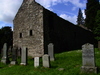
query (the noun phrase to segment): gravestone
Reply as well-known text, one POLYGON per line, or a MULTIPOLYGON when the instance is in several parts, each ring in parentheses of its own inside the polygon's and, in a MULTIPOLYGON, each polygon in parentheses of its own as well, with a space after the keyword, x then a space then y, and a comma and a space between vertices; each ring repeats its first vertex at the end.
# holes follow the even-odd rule
POLYGON ((86 43, 88 44, 84 44, 82 47, 82 67, 81 68, 82 72, 91 73, 97 73, 97 67, 95 67, 95 63, 94 54, 94 48, 92 44, 86 43))
POLYGON ((12 46, 10 46, 8 50, 8 58, 11 58, 12 50, 12 46))
POLYGON ((48 54, 50 57, 50 61, 54 61, 54 47, 53 43, 50 43, 48 46, 48 54))
POLYGON ((28 48, 24 47, 23 46, 22 50, 21 54, 22 52, 21 57, 21 65, 27 65, 27 49, 28 48))
POLYGON ((34 67, 39 67, 39 57, 34 57, 34 67))
POLYGON ((17 63, 17 52, 18 48, 14 46, 12 52, 12 59, 11 64, 14 65, 17 63))
POLYGON ((18 48, 17 52, 17 56, 21 57, 21 55, 22 49, 20 48, 18 48))
POLYGON ((50 56, 46 54, 45 55, 44 54, 42 58, 43 62, 43 67, 45 67, 49 68, 50 66, 50 56))
POLYGON ((7 64, 9 61, 8 56, 7 43, 5 43, 3 47, 3 56, 1 60, 1 62, 7 64))

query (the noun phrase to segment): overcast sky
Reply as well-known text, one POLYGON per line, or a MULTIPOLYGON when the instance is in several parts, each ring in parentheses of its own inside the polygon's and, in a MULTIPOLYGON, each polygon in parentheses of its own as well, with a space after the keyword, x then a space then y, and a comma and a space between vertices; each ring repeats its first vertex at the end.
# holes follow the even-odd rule
MULTIPOLYGON (((79 7, 80 9, 81 7, 84 16, 85 18, 84 11, 85 7, 86 9, 86 1, 88 0, 34 0, 43 6, 51 11, 52 11, 58 15, 59 16, 75 24, 76 24, 77 16, 79 7)), ((0 28, 5 26, 9 26, 13 27, 13 20, 19 8, 23 1, 24 0, 0 0, 0 28)))

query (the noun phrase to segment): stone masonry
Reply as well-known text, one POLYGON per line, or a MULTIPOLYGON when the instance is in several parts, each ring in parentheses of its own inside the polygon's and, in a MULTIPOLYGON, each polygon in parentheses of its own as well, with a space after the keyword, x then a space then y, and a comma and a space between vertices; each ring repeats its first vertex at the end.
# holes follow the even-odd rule
POLYGON ((18 12, 15 17, 14 22, 14 26, 13 41, 13 46, 17 45, 18 47, 18 48, 27 47, 29 55, 28 53, 28 55, 33 57, 35 56, 39 56, 39 57, 43 55, 44 54, 43 51, 44 53, 43 46, 43 16, 42 11, 43 13, 43 7, 36 3, 35 2, 34 0, 24 0, 18 12))

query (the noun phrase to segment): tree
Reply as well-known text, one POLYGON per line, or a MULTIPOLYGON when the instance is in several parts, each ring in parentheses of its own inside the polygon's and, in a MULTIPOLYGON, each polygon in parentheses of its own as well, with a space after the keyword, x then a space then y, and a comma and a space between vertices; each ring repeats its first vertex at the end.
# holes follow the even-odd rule
POLYGON ((94 29, 94 34, 97 36, 95 37, 99 42, 100 40, 100 10, 98 10, 95 20, 96 21, 96 25, 94 29))
POLYGON ((12 38, 13 39, 12 35, 12 31, 11 27, 4 27, 0 29, 0 51, 2 48, 4 43, 7 43, 9 48, 9 46, 12 46, 12 40, 13 42, 12 38))
POLYGON ((79 9, 77 21, 77 25, 84 25, 85 23, 84 19, 83 14, 80 8, 79 9))
POLYGON ((86 10, 85 14, 86 12, 86 17, 85 24, 87 28, 92 30, 93 32, 94 30, 94 28, 96 24, 95 20, 96 14, 97 16, 97 11, 100 9, 99 0, 87 0, 87 5, 86 10))

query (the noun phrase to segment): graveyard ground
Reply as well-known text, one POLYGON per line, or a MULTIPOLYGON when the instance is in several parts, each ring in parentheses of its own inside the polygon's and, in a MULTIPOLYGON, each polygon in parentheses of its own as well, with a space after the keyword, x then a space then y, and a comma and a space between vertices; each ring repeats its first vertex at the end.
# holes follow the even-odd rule
POLYGON ((91 73, 93 74, 87 74, 81 73, 82 59, 82 52, 81 50, 77 50, 65 52, 57 54, 55 54, 55 61, 52 61, 51 64, 51 68, 46 68, 42 67, 42 59, 40 59, 40 67, 36 68, 34 68, 33 58, 32 60, 29 56, 28 59, 28 64, 27 66, 23 66, 19 65, 20 63, 20 57, 18 60, 18 64, 16 65, 6 65, 2 63, 0 63, 0 75, 100 75, 100 51, 97 49, 95 49, 95 53, 96 65, 98 68, 98 73, 96 74, 91 73))

